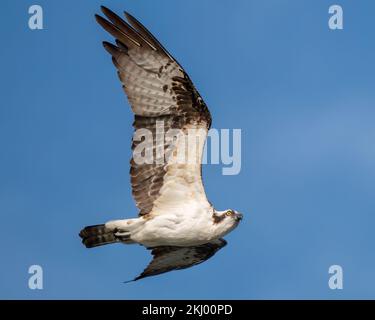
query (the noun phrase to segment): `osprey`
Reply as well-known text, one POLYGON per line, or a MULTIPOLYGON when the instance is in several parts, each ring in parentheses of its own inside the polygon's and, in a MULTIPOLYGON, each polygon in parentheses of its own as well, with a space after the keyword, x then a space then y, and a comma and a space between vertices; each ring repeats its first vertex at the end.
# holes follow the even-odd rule
POLYGON ((221 211, 216 210, 207 199, 202 181, 201 170, 201 162, 205 140, 211 124, 210 112, 189 77, 180 65, 142 24, 125 11, 127 22, 105 7, 100 7, 108 20, 96 14, 96 21, 116 39, 116 45, 103 41, 104 48, 110 53, 135 117, 133 125, 135 129, 132 146, 133 152, 130 170, 132 193, 139 211, 139 218, 110 221, 104 224, 85 227, 79 234, 84 245, 89 248, 112 243, 140 244, 151 250, 154 259, 139 277, 135 280, 173 270, 186 268, 205 261, 227 244, 222 237, 237 227, 243 215, 232 209, 221 211), (139 147, 142 142, 136 133, 145 129, 149 131, 152 137, 142 152, 139 147), (165 131, 172 130, 179 132, 171 139, 160 139, 157 133, 161 122, 165 131), (137 161, 143 151, 152 155, 152 162, 137 161), (186 152, 193 155, 194 161, 178 161, 186 152), (194 143, 186 145, 186 136, 193 137, 194 143))

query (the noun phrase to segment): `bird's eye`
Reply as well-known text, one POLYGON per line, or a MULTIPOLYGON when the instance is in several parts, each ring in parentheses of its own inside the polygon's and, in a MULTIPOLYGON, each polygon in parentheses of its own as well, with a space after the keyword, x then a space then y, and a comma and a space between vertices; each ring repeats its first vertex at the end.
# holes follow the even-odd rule
POLYGON ((229 216, 233 215, 233 211, 232 210, 228 210, 226 213, 227 216, 229 216))

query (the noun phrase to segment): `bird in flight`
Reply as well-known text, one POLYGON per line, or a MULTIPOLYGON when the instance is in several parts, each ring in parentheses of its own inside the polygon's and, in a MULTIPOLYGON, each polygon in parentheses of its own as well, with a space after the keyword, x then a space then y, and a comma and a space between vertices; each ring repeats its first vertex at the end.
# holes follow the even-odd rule
POLYGON ((115 38, 116 45, 103 41, 104 48, 111 54, 113 61, 135 117, 133 125, 135 129, 132 144, 133 155, 130 164, 130 170, 132 193, 139 211, 137 218, 110 221, 104 224, 84 227, 79 234, 84 245, 88 248, 114 243, 139 244, 151 250, 153 259, 148 266, 135 280, 175 270, 187 268, 205 261, 226 245, 226 241, 221 238, 237 227, 243 215, 232 209, 217 211, 207 199, 202 181, 201 162, 205 142, 211 123, 211 115, 206 105, 187 74, 180 65, 145 27, 131 15, 125 12, 127 22, 105 7, 101 7, 106 19, 96 14, 96 21, 115 38), (160 139, 161 125, 164 132, 172 131, 173 135, 160 139), (151 155, 151 161, 144 161, 144 154, 151 155), (150 139, 139 139, 146 132, 150 133, 143 136, 150 139))

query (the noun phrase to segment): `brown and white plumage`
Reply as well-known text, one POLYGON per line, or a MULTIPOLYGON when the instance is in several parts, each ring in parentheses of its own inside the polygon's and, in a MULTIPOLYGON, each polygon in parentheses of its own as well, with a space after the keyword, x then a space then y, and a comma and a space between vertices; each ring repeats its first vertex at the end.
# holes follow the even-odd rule
MULTIPOLYGON (((162 257, 171 256, 175 253, 201 251, 212 246, 205 244, 217 241, 223 243, 220 238, 235 227, 242 216, 232 210, 220 212, 215 210, 207 199, 202 182, 201 169, 201 161, 205 140, 211 124, 211 115, 206 105, 187 74, 179 64, 144 26, 129 14, 125 13, 127 22, 105 7, 101 7, 106 19, 96 14, 96 21, 114 37, 116 45, 106 42, 102 43, 111 56, 135 117, 133 125, 135 130, 132 146, 133 154, 130 172, 133 197, 139 210, 139 218, 111 221, 103 225, 88 227, 82 230, 80 234, 85 245, 90 247, 113 242, 138 243, 153 249, 154 259, 149 268, 158 264, 162 257), (148 163, 137 161, 142 156, 141 151, 152 155, 152 161, 148 163), (149 142, 139 139, 143 129, 153 134, 149 142), (160 132, 176 132, 175 135, 160 139, 160 132), (181 157, 187 154, 189 161, 179 161, 181 157), (192 136, 194 144, 186 143, 192 136), (217 219, 226 215, 229 219, 217 219), (182 248, 190 248, 182 252, 182 248)), ((164 270, 180 269, 185 265, 176 263, 175 267, 170 266, 164 270)), ((150 272, 150 275, 160 273, 159 271, 150 272)))
MULTIPOLYGON (((149 214, 153 210, 154 202, 159 198, 165 175, 181 177, 186 167, 179 166, 177 171, 177 165, 171 166, 166 163, 164 152, 161 160, 156 153, 156 148, 170 149, 172 142, 161 145, 156 145, 156 127, 157 121, 163 121, 165 131, 172 129, 200 129, 207 132, 211 124, 211 117, 208 109, 186 73, 176 61, 146 29, 137 20, 127 13, 125 14, 133 28, 127 23, 107 8, 102 7, 103 12, 112 24, 100 16, 96 16, 98 23, 106 30, 116 38, 116 46, 104 41, 104 47, 111 54, 123 87, 135 116, 133 128, 151 130, 154 139, 153 144, 148 147, 152 149, 155 161, 151 164, 137 164, 134 160, 135 154, 131 161, 131 180, 133 195, 141 215, 149 214)), ((179 182, 201 197, 200 201, 205 196, 200 173, 200 161, 196 163, 188 169, 195 172, 191 175, 196 181, 195 185, 185 183, 182 178, 179 182)), ((133 151, 141 141, 133 141, 133 151)), ((164 188, 167 193, 177 186, 173 185, 173 188, 164 188)))

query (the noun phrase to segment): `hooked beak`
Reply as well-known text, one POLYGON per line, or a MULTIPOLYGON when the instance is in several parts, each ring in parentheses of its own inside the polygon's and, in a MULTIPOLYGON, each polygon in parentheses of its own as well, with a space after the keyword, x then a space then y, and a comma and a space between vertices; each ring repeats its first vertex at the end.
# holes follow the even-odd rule
POLYGON ((236 221, 238 222, 242 220, 243 218, 243 214, 239 213, 236 213, 235 218, 236 221))

